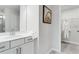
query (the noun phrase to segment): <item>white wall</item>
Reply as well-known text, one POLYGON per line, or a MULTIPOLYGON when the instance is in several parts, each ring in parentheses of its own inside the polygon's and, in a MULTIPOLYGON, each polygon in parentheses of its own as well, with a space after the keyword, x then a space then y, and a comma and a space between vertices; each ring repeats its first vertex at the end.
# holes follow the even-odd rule
POLYGON ((34 52, 37 53, 38 53, 39 43, 39 5, 27 5, 27 32, 33 32, 34 44, 34 52))
POLYGON ((56 6, 51 5, 47 6, 52 10, 52 24, 46 24, 41 21, 43 20, 42 16, 43 18, 42 13, 43 15, 42 11, 43 9, 42 8, 44 7, 40 6, 40 10, 39 8, 40 12, 39 10, 40 16, 39 22, 40 20, 39 25, 40 23, 39 30, 39 53, 46 53, 51 49, 55 49, 53 50, 60 51, 61 49, 61 35, 60 31, 61 33, 60 29, 60 25, 59 22, 60 24, 59 18, 60 14, 59 16, 59 10, 60 12, 59 7, 60 6, 56 6))
POLYGON ((27 30, 27 6, 25 5, 21 5, 20 8, 20 31, 25 33, 27 30))
POLYGON ((38 36, 39 32, 39 6, 37 5, 27 5, 27 32, 33 31, 31 32, 33 32, 35 37, 38 36))
POLYGON ((79 8, 74 8, 76 9, 72 9, 65 11, 63 11, 61 15, 62 17, 62 19, 68 19, 75 18, 79 18, 79 8))

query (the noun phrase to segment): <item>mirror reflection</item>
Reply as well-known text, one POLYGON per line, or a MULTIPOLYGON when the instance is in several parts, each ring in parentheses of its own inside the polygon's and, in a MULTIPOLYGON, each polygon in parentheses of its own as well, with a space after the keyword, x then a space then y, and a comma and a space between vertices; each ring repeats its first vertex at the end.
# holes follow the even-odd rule
POLYGON ((0 33, 6 32, 19 31, 20 29, 20 6, 18 5, 8 5, 4 6, 6 5, 1 5, 0 8, 0 33))

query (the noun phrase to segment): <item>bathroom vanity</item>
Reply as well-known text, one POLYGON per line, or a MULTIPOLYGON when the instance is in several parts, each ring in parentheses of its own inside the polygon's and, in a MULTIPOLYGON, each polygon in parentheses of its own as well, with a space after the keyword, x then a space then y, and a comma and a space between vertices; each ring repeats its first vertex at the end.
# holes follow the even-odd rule
POLYGON ((30 37, 24 37, 26 38, 21 38, 14 40, 0 43, 0 53, 3 54, 33 54, 34 53, 33 48, 34 47, 33 43, 33 39, 30 37))
POLYGON ((21 36, 15 37, 17 36, 13 37, 15 36, 11 37, 9 37, 6 39, 5 37, 4 40, 6 40, 2 42, 1 40, 0 45, 0 53, 3 54, 33 54, 34 52, 34 39, 33 39, 31 34, 33 33, 29 34, 28 34, 24 36, 24 34, 21 38, 21 36), (10 39, 8 39, 8 38, 9 38, 10 39))

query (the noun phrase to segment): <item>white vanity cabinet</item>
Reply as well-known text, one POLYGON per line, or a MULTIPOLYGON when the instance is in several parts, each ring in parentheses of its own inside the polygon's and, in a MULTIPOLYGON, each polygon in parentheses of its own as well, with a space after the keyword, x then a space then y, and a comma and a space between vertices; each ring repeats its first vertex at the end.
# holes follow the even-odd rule
POLYGON ((7 50, 1 53, 2 54, 33 54, 34 53, 33 46, 33 42, 29 42, 29 43, 24 44, 20 46, 7 50))
MULTIPOLYGON (((32 37, 27 37, 25 38, 17 39, 9 42, 9 45, 10 45, 8 49, 5 49, 3 47, 3 51, 1 51, 1 54, 33 54, 34 52, 34 43, 32 37)), ((6 48, 7 48, 7 44, 8 46, 7 42, 6 45, 7 43, 6 48)), ((2 43, 2 45, 3 45, 3 44, 2 43)))
POLYGON ((27 53, 28 54, 33 54, 34 52, 34 39, 33 41, 32 37, 26 37, 25 40, 25 44, 21 46, 21 50, 22 52, 20 53, 25 54, 27 53))
POLYGON ((5 51, 1 52, 1 54, 18 54, 18 47, 10 49, 9 49, 5 51))
POLYGON ((21 53, 23 54, 27 54, 25 53, 29 54, 33 54, 34 52, 33 42, 28 42, 30 43, 27 43, 21 46, 21 53))

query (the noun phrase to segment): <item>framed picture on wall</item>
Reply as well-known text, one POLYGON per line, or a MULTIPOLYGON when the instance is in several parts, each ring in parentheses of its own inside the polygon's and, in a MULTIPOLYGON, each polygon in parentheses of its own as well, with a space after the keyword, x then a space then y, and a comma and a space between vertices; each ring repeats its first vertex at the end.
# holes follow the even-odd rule
POLYGON ((43 5, 43 23, 51 24, 52 18, 52 10, 47 7, 48 6, 43 5))

